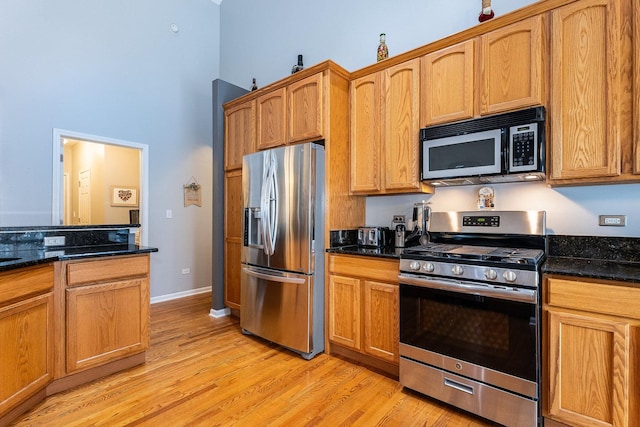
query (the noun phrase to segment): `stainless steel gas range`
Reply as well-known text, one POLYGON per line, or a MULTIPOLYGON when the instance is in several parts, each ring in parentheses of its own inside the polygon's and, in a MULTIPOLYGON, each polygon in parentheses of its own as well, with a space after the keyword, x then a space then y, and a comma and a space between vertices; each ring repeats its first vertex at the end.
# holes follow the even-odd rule
POLYGON ((510 426, 537 426, 540 419, 540 327, 541 321, 540 300, 541 266, 545 258, 545 211, 474 211, 470 212, 433 212, 429 220, 429 244, 404 249, 400 262, 400 382, 404 386, 496 422, 510 426))

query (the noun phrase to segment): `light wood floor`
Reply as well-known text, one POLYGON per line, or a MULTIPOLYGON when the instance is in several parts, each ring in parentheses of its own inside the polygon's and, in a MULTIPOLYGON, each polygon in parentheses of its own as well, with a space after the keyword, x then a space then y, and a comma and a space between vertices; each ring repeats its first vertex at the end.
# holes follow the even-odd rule
POLYGON ((489 426, 493 424, 402 388, 397 381, 363 367, 324 353, 307 362, 293 353, 254 337, 242 335, 236 318, 213 319, 209 315, 210 295, 200 295, 152 305, 151 313, 151 344, 145 364, 74 389, 51 396, 17 421, 16 426, 118 426, 131 425, 168 426, 374 426, 489 426))

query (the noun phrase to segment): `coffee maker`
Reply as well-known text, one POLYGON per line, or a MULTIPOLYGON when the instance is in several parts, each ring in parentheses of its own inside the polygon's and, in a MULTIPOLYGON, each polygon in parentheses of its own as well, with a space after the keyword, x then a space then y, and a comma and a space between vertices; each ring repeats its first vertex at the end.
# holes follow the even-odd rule
POLYGON ((428 224, 430 213, 430 207, 428 206, 428 202, 423 201, 414 204, 412 220, 413 224, 413 229, 411 233, 406 236, 405 247, 420 245, 424 245, 429 242, 428 229, 428 224))

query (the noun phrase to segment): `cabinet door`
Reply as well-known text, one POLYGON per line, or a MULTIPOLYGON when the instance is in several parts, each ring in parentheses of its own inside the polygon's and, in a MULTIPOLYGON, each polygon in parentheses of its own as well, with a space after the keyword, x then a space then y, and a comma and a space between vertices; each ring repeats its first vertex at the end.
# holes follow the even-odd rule
POLYGON ((421 70, 422 74, 421 83, 421 126, 467 119, 474 117, 474 85, 475 41, 474 39, 434 52, 423 57, 421 70))
POLYGON ((396 364, 399 359, 398 349, 399 343, 399 290, 397 285, 372 281, 364 281, 364 303, 363 307, 364 315, 364 352, 396 364))
POLYGON ((381 127, 382 123, 381 98, 381 73, 375 73, 368 76, 362 77, 351 82, 350 90, 351 98, 350 102, 351 114, 350 163, 350 188, 353 193, 359 193, 363 194, 376 193, 381 190, 381 181, 380 172, 382 167, 381 150, 381 127))
POLYGON ((637 425, 638 416, 629 410, 629 398, 638 399, 637 392, 630 381, 630 375, 638 368, 630 365, 636 359, 632 350, 637 347, 638 328, 625 321, 607 317, 563 311, 550 308, 548 312, 548 352, 549 362, 547 383, 550 389, 547 415, 554 420, 574 426, 626 426, 637 425))
POLYGON ((53 294, 50 292, 0 309, 0 417, 16 406, 44 388, 52 380, 53 362, 53 294))
POLYGON ((384 90, 384 122, 385 126, 383 143, 384 149, 384 177, 386 190, 416 190, 420 189, 419 174, 419 134, 420 64, 419 59, 414 59, 385 70, 383 84, 384 90))
POLYGON ((226 306, 235 309, 240 309, 240 280, 242 237, 242 209, 243 205, 242 192, 242 175, 241 171, 236 171, 225 174, 225 246, 224 272, 225 280, 224 286, 225 292, 224 300, 226 306))
POLYGON ((257 100, 257 148, 261 150, 286 144, 286 88, 281 88, 261 96, 257 100))
POLYGON ((619 0, 582 0, 551 11, 551 92, 550 116, 554 119, 550 122, 551 127, 550 164, 550 181, 577 178, 612 177, 621 174, 621 129, 620 116, 623 91, 621 76, 623 66, 620 4, 619 0))
POLYGON ((69 288, 66 291, 67 324, 66 329, 67 344, 66 349, 66 372, 71 373, 97 366, 145 351, 149 345, 149 281, 147 277, 113 282, 69 288))
POLYGON ((329 340, 341 345, 357 350, 361 350, 361 316, 360 307, 361 303, 360 298, 360 280, 354 278, 334 275, 330 275, 329 282, 329 340))
MULTIPOLYGON (((633 142, 633 174, 640 174, 640 61, 636 56, 633 62, 634 66, 634 78, 633 83, 634 89, 632 110, 633 110, 634 129, 633 142)), ((640 2, 634 0, 633 5, 633 22, 632 26, 634 31, 633 36, 634 43, 636 43, 636 50, 640 39, 640 2)))
POLYGON ((288 110, 289 114, 288 119, 289 125, 288 142, 293 143, 303 141, 309 141, 321 139, 323 136, 323 122, 324 112, 323 108, 322 73, 318 73, 296 82, 290 84, 287 89, 288 105, 288 110))
POLYGON ((225 170, 242 169, 242 157, 255 151, 256 130, 255 117, 255 100, 247 102, 225 110, 225 170))
POLYGON ((481 43, 480 70, 481 79, 480 88, 480 114, 485 115, 544 103, 544 89, 545 75, 544 71, 545 45, 543 28, 543 16, 539 15, 522 21, 490 32, 480 37, 481 43))

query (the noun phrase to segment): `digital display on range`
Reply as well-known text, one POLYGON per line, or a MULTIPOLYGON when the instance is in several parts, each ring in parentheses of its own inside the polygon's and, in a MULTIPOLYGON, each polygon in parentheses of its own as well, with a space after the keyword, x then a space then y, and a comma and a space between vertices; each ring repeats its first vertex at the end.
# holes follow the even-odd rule
POLYGON ((493 216, 463 216, 463 226, 480 227, 500 227, 500 216, 493 216))

